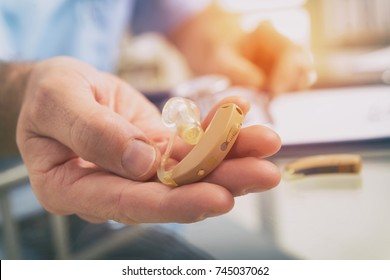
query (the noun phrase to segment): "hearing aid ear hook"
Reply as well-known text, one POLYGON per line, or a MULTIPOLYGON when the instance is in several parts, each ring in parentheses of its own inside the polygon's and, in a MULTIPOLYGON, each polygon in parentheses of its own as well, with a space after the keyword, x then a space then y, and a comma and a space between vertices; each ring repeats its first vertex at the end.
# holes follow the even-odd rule
POLYGON ((204 133, 200 123, 200 112, 196 105, 190 100, 180 97, 173 97, 165 105, 162 111, 162 119, 164 124, 169 127, 176 129, 172 134, 166 150, 164 154, 159 168, 157 174, 161 182, 168 185, 175 186, 191 183, 200 180, 214 170, 225 157, 230 150, 236 140, 243 121, 244 115, 241 109, 236 105, 231 103, 220 106, 204 133), (186 157, 170 170, 166 170, 167 161, 169 160, 174 140, 177 134, 180 137, 186 142, 195 146, 186 157))
POLYGON ((188 99, 183 98, 179 97, 173 97, 167 101, 162 111, 162 120, 165 125, 170 128, 176 128, 177 135, 183 139, 186 142, 192 145, 197 144, 204 133, 200 123, 200 112, 198 108, 194 102, 188 99))

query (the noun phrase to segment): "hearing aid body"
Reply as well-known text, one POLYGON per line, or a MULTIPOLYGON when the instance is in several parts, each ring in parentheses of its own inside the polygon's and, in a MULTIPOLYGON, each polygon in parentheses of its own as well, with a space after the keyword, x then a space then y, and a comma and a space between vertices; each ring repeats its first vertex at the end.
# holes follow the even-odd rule
MULTIPOLYGON (((243 121, 244 115, 241 109, 236 104, 228 103, 220 106, 210 123, 205 132, 201 134, 196 144, 193 148, 176 166, 169 170, 166 170, 166 164, 170 155, 170 146, 163 157, 161 165, 158 171, 158 177, 162 183, 173 186, 178 186, 195 182, 205 177, 219 165, 229 152, 238 136, 243 121)), ((199 134, 195 133, 195 137, 199 134)), ((174 137, 171 140, 172 143, 174 137)))

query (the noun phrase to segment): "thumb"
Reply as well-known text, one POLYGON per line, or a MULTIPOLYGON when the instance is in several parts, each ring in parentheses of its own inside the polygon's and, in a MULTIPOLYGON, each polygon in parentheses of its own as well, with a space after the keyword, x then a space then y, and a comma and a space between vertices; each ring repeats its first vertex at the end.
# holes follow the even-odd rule
POLYGON ((55 58, 36 65, 31 74, 18 122, 17 131, 18 144, 24 156, 29 162, 34 162, 30 166, 39 167, 40 171, 47 171, 59 166, 64 166, 73 159, 79 165, 83 164, 78 157, 95 164, 118 175, 135 180, 146 180, 155 174, 161 155, 143 131, 157 131, 160 123, 160 116, 156 108, 139 93, 120 80, 110 75, 99 72, 87 65, 71 59, 63 58, 55 58), (43 153, 38 151, 37 145, 50 142, 51 149, 45 149, 46 155, 42 159, 43 153))
POLYGON ((119 115, 105 108, 100 108, 93 115, 86 118, 80 118, 71 126, 71 133, 68 145, 77 154, 81 157, 117 174, 130 179, 143 181, 148 179, 154 175, 157 169, 160 158, 160 154, 158 150, 139 128, 127 121, 119 115))
POLYGON ((221 67, 219 72, 229 77, 233 84, 247 86, 257 88, 262 88, 265 82, 265 76, 264 72, 249 60, 247 59, 235 50, 230 48, 223 48, 218 54, 218 64, 221 67))
MULTIPOLYGON (((50 157, 45 155, 45 160, 38 160, 42 170, 49 170, 56 166, 62 165, 73 158, 75 154, 85 160, 123 177, 140 181, 147 180, 155 174, 160 160, 160 152, 148 138, 143 131, 118 114, 103 106, 86 102, 73 103, 66 108, 73 108, 65 111, 60 102, 48 102, 52 105, 47 107, 47 112, 40 109, 43 113, 35 114, 33 118, 18 125, 22 143, 33 143, 28 139, 53 139, 64 146, 73 151, 73 155, 56 145, 56 150, 51 150, 50 157), (46 117, 47 113, 51 117, 46 117)), ((29 156, 36 147, 23 147, 31 151, 25 155, 29 156)), ((37 161, 39 156, 26 159, 32 161, 37 161)), ((150 116, 150 124, 153 120, 153 116, 150 116)), ((50 97, 57 98, 57 94, 50 97)))

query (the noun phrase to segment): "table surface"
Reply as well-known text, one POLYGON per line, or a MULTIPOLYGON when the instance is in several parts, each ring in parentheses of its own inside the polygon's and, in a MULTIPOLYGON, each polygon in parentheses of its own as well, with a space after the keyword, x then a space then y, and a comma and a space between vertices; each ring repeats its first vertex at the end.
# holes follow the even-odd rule
POLYGON ((231 213, 221 217, 210 219, 202 223, 187 226, 186 237, 194 244, 220 259, 370 259, 390 259, 390 148, 387 148, 389 140, 379 145, 364 143, 349 145, 335 145, 333 150, 330 146, 321 147, 297 148, 287 147, 281 151, 280 155, 272 159, 281 169, 288 163, 303 156, 346 151, 350 153, 359 154, 362 158, 362 169, 360 175, 348 176, 344 175, 314 176, 292 182, 283 179, 277 187, 270 191, 238 198, 235 207, 231 213))

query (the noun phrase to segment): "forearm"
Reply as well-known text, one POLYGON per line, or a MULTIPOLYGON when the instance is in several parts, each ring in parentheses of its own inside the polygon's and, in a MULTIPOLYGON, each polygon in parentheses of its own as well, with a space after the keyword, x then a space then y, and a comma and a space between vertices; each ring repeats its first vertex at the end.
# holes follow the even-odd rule
POLYGON ((238 44, 242 37, 242 30, 240 24, 239 16, 225 11, 214 2, 205 9, 194 15, 181 25, 175 29, 167 36, 170 40, 184 56, 195 74, 206 74, 215 69, 209 69, 209 65, 214 63, 206 63, 205 58, 216 57, 223 47, 227 46, 235 48, 238 44))
POLYGON ((29 64, 13 64, 0 62, 0 155, 17 154, 16 135, 16 127, 18 118, 28 79, 29 74, 32 66, 29 64))

